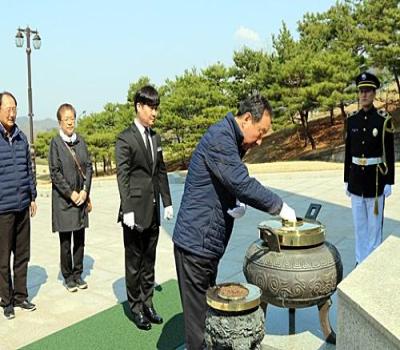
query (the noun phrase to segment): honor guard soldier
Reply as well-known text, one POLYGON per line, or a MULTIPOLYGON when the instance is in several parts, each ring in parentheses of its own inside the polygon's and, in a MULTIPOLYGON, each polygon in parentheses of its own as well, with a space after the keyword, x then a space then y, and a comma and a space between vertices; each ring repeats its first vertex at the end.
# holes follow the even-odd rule
POLYGON ((346 194, 351 197, 352 210, 355 234, 355 245, 356 265, 362 262, 382 241, 382 232, 385 198, 391 194, 391 187, 394 183, 394 148, 392 118, 386 111, 376 109, 373 103, 376 95, 376 90, 381 86, 377 76, 365 71, 356 78, 356 83, 358 90, 358 96, 361 109, 352 113, 348 116, 347 123, 344 176, 346 194))

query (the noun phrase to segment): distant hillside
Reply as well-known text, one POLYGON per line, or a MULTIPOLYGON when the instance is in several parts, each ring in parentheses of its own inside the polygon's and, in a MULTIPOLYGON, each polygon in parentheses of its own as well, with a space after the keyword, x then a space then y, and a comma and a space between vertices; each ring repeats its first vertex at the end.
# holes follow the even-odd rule
MULTIPOLYGON (((327 157, 331 158, 331 151, 337 151, 342 152, 344 145, 343 120, 341 116, 336 116, 332 125, 329 117, 325 117, 310 121, 309 124, 310 130, 316 142, 317 150, 312 150, 310 145, 304 146, 304 136, 302 129, 299 125, 273 133, 265 139, 259 147, 255 147, 246 154, 244 161, 248 163, 260 163, 293 160, 328 160, 327 157)), ((397 105, 393 105, 386 109, 392 114, 396 131, 395 139, 396 161, 400 161, 400 153, 397 146, 400 135, 400 109, 397 105)), ((342 161, 339 156, 337 161, 342 161)))
MULTIPOLYGON (((267 136, 260 146, 252 148, 244 157, 244 161, 249 164, 254 164, 272 162, 302 160, 315 160, 343 162, 344 138, 344 121, 340 115, 336 115, 332 124, 330 118, 326 116, 321 116, 313 120, 309 120, 309 127, 315 141, 317 149, 312 151, 310 144, 304 147, 304 135, 300 125, 294 125, 285 129, 274 132, 267 136)), ((387 110, 392 114, 396 130, 395 137, 395 153, 396 161, 400 161, 400 105, 393 105, 388 106, 387 110)), ((180 161, 170 162, 167 161, 167 167, 168 171, 182 170, 187 168, 180 161)), ((355 110, 356 106, 351 106, 345 111, 349 112, 355 110)), ((378 108, 384 108, 384 105, 377 105, 378 108)))
POLYGON ((304 146, 304 136, 302 129, 299 125, 272 133, 262 143, 259 147, 252 148, 245 156, 244 161, 248 163, 260 163, 292 160, 307 159, 311 155, 315 155, 318 160, 318 153, 328 149, 332 149, 344 144, 343 133, 343 119, 339 116, 334 119, 334 124, 332 125, 329 117, 321 118, 309 122, 309 127, 317 146, 317 150, 312 150, 310 145, 304 146))
MULTIPOLYGON (((33 121, 33 125, 34 135, 36 136, 37 133, 40 132, 48 131, 55 128, 58 128, 58 123, 56 120, 47 118, 48 119, 36 119, 34 116, 33 121)), ((17 118, 16 122, 19 128, 29 137, 29 118, 24 116, 17 116, 17 118)))

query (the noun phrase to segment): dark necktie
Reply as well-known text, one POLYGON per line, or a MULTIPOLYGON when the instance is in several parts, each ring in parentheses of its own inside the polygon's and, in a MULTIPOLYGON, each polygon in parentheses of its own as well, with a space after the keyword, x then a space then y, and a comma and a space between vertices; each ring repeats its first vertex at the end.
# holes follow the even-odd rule
POLYGON ((149 129, 147 128, 145 128, 145 134, 146 146, 148 155, 150 162, 151 166, 153 164, 153 160, 151 148, 150 143, 150 138, 149 129))

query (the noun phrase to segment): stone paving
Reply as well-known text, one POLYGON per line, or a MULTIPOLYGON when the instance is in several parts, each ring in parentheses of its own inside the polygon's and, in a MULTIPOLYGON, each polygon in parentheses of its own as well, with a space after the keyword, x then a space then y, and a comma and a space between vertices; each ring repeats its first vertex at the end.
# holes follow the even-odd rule
MULTIPOLYGON (((94 181, 91 195, 94 205, 94 210, 90 217, 90 227, 87 232, 84 265, 84 277, 90 288, 70 294, 64 287, 59 270, 59 246, 58 235, 51 233, 51 208, 50 187, 45 185, 38 186, 38 214, 32 221, 31 259, 28 274, 29 297, 37 306, 37 310, 31 313, 16 310, 16 318, 10 321, 0 318, 0 350, 16 349, 95 314, 116 304, 126 300, 124 276, 124 254, 121 228, 116 222, 119 197, 115 178, 94 181)), ((354 244, 350 200, 344 195, 342 170, 317 170, 311 171, 300 171, 265 173, 258 172, 253 174, 258 180, 278 193, 291 206, 295 209, 298 216, 304 216, 310 203, 323 204, 318 218, 326 227, 328 240, 338 248, 342 258, 345 277, 354 267, 354 244)), ((319 323, 317 307, 296 310, 296 335, 288 336, 288 310, 272 306, 268 308, 266 326, 266 339, 271 344, 271 348, 290 348, 294 342, 297 349, 312 349, 335 348, 324 344, 319 323)), ((249 207, 244 218, 237 220, 232 237, 226 253, 219 267, 218 282, 237 281, 245 281, 242 271, 242 264, 246 249, 258 237, 257 224, 271 216, 249 207)), ((176 219, 169 222, 163 222, 157 253, 156 274, 156 283, 162 283, 170 279, 176 279, 171 236, 176 219)), ((397 185, 393 187, 393 195, 386 201, 384 232, 384 239, 390 234, 400 236, 400 192, 397 185)), ((184 174, 173 173, 169 175, 175 213, 177 213, 183 190, 184 174)), ((336 328, 336 299, 334 295, 330 315, 331 325, 336 328)), ((396 170, 400 170, 399 163, 396 170)))

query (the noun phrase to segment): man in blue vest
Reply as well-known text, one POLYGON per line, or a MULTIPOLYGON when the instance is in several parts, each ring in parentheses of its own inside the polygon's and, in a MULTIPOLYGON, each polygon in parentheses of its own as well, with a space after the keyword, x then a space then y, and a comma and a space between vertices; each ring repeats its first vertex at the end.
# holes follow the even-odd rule
POLYGON ((14 96, 8 92, 2 92, 0 96, 0 229, 0 291, 1 305, 4 309, 4 317, 9 320, 15 317, 14 307, 29 311, 35 310, 36 306, 28 300, 27 285, 27 270, 30 257, 30 217, 34 216, 36 212, 35 198, 37 194, 32 170, 29 144, 25 136, 15 123, 17 111, 17 102, 14 96), (11 253, 13 253, 13 281, 11 277, 11 253))

